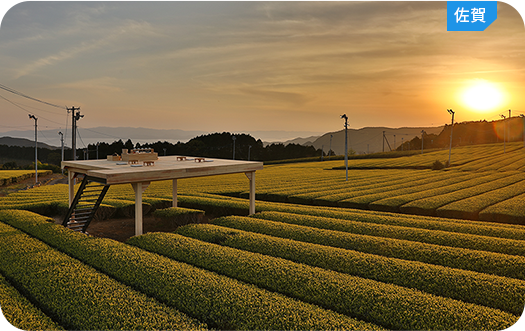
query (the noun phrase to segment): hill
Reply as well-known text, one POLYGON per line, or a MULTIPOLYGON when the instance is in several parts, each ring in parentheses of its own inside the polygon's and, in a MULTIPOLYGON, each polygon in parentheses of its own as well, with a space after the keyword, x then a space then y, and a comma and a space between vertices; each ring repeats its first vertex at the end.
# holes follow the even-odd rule
MULTIPOLYGON (((100 127, 86 128, 80 127, 79 130, 82 141, 78 141, 77 144, 95 144, 98 142, 105 142, 109 143, 120 139, 124 141, 130 139, 135 142, 146 143, 153 143, 157 141, 166 141, 174 144, 178 142, 187 142, 196 136, 212 133, 203 131, 195 130, 167 129, 157 129, 138 127, 100 127)), ((266 144, 283 142, 298 137, 319 136, 322 132, 300 131, 235 131, 235 134, 245 133, 269 143, 266 144)), ((26 130, 24 131, 10 131, 0 133, 0 135, 12 137, 26 138, 32 140, 34 136, 34 130, 26 130)), ((42 135, 58 146, 60 142, 57 130, 38 130, 42 135)), ((69 129, 65 135, 65 141, 66 145, 71 143, 71 133, 69 129)))
MULTIPOLYGON (((437 135, 443 131, 443 126, 438 127, 415 127, 411 128, 407 127, 401 128, 375 127, 367 127, 359 129, 348 129, 348 148, 353 150, 358 154, 381 152, 383 151, 383 132, 385 132, 386 139, 384 143, 384 151, 393 150, 401 145, 402 142, 406 142, 421 134, 422 129, 428 134, 435 134, 437 135)), ((345 138, 345 129, 339 131, 326 133, 315 140, 312 145, 317 149, 323 148, 327 154, 330 147, 330 136, 332 136, 332 141, 331 146, 333 151, 338 155, 344 154, 345 138)))
MULTIPOLYGON (((21 147, 34 147, 35 143, 33 139, 33 141, 28 139, 22 138, 4 137, 0 137, 0 145, 14 146, 21 147)), ((52 146, 44 143, 38 142, 38 147, 40 148, 55 149, 60 149, 60 147, 52 146)))

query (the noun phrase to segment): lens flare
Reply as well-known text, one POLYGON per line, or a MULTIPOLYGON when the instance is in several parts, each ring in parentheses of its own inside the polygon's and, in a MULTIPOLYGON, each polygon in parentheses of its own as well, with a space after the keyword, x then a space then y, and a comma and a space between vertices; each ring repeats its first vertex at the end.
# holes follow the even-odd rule
POLYGON ((490 111, 497 108, 501 106, 503 102, 503 94, 499 88, 494 84, 487 81, 482 80, 478 80, 463 91, 462 97, 463 103, 468 107, 475 111, 484 112, 490 111))

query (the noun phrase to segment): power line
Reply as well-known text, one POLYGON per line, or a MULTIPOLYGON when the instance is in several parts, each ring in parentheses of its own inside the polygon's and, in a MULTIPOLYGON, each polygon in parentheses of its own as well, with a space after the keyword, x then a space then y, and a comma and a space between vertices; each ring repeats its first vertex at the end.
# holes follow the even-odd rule
POLYGON ((1 95, 0 94, 0 98, 1 98, 10 103, 16 107, 17 107, 23 110, 29 114, 30 112, 24 108, 12 101, 6 98, 1 95))
POLYGON ((39 132, 41 136, 43 136, 46 141, 50 144, 52 144, 52 143, 44 134, 42 130, 41 131, 39 127, 38 132, 39 132))
POLYGON ((23 97, 40 103, 55 107, 59 108, 64 109, 64 107, 41 100, 27 95, 12 88, 6 86, 2 84, 0 84, 0 89, 2 89, 9 92, 23 97))
POLYGON ((78 129, 78 126, 76 131, 79 138, 81 142, 85 149, 86 147, 87 149, 87 147, 83 141, 81 137, 80 133, 78 129))
MULTIPOLYGON (((17 103, 8 99, 5 97, 1 95, 0 94, 0 98, 10 103, 16 107, 24 111, 28 114, 29 114, 33 113, 21 106, 17 103)), ((57 122, 56 122, 47 118, 43 117, 40 114, 40 119, 43 119, 52 123, 54 123, 60 125, 62 124, 57 122)))
POLYGON ((95 133, 103 135, 116 139, 123 139, 120 137, 118 137, 104 133, 95 131, 91 129, 83 128, 83 130, 85 130, 95 133))
MULTIPOLYGON (((13 104, 17 104, 16 105, 21 107, 22 105, 27 108, 31 108, 31 109, 43 112, 54 114, 59 114, 58 112, 46 110, 40 108, 34 107, 26 104, 18 103, 20 102, 9 101, 13 104)), ((8 99, 4 97, 4 101, 5 100, 8 99)))

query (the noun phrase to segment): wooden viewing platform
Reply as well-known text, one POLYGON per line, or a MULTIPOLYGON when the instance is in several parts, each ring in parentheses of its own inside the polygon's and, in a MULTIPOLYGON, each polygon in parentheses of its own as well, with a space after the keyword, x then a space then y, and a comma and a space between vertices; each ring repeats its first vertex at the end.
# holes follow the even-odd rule
POLYGON ((263 162, 202 158, 196 158, 176 156, 164 156, 157 159, 151 164, 144 166, 140 163, 132 165, 127 163, 109 159, 91 160, 63 161, 61 167, 68 170, 69 195, 69 203, 70 207, 74 198, 74 179, 76 174, 82 174, 94 178, 106 185, 119 184, 131 184, 135 192, 135 234, 140 236, 143 232, 142 194, 152 181, 173 180, 173 206, 177 207, 177 179, 237 173, 245 173, 250 182, 250 203, 249 214, 255 213, 255 171, 263 169, 263 162), (198 160, 198 162, 187 162, 190 160, 198 160))

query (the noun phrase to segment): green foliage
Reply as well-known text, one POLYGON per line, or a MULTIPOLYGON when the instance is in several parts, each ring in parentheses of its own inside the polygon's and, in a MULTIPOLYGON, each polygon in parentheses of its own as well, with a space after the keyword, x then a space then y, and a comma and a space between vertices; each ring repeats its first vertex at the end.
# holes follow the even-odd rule
MULTIPOLYGON (((0 222, 0 272, 27 297, 49 316, 68 329, 109 329, 116 330, 153 329, 202 329, 202 325, 177 311, 162 304, 124 285, 69 256, 64 254, 12 227, 0 222)), ((12 211, 0 211, 0 218, 3 222, 19 218, 22 214, 31 219, 30 212, 12 211)), ((41 220, 43 226, 58 226, 41 220)), ((34 226, 37 220, 34 216, 32 220, 34 226)))
MULTIPOLYGON (((373 202, 369 205, 370 209, 377 210, 399 211, 402 206, 415 200, 428 197, 435 197, 451 193, 456 193, 461 190, 479 186, 490 181, 494 186, 498 185, 496 184, 493 176, 482 174, 471 174, 471 175, 464 177, 459 182, 453 179, 445 181, 441 181, 439 186, 431 185, 424 190, 418 190, 415 192, 411 192, 405 193, 405 190, 400 190, 394 191, 395 195, 391 197, 386 198, 373 202)), ((525 179, 525 173, 519 173, 514 179, 506 185, 525 179)), ((487 186, 486 189, 490 190, 487 186)))
MULTIPOLYGON (((420 170, 395 170, 409 166, 430 165, 434 160, 448 158, 448 150, 388 159, 352 159, 351 163, 355 170, 351 170, 348 182, 344 181, 344 173, 337 170, 329 170, 342 164, 342 160, 306 163, 296 163, 266 166, 264 170, 257 172, 256 180, 257 184, 256 199, 269 201, 349 208, 371 209, 389 211, 400 211, 435 216, 439 215, 454 218, 466 217, 470 219, 478 219, 478 215, 483 209, 520 194, 519 190, 512 194, 500 197, 491 193, 502 183, 496 176, 488 178, 503 169, 510 177, 522 172, 525 165, 525 160, 522 156, 523 146, 512 142, 504 155, 499 144, 457 147, 453 149, 453 166, 442 171, 420 170), (470 197, 474 203, 480 197, 485 200, 476 210, 464 212, 456 208, 449 211, 445 205, 439 202, 435 208, 430 204, 423 207, 408 205, 415 201, 430 198, 436 201, 441 198, 445 200, 452 197, 456 198, 446 203, 457 203, 463 205, 471 204, 470 197), (481 166, 485 161, 498 163, 504 168, 481 166), (471 191, 471 195, 455 194, 460 191, 465 194, 471 191), (454 169, 470 170, 460 172, 454 169), (472 168, 461 168, 468 165, 472 168)), ((234 174, 201 178, 182 179, 178 181, 179 197, 188 196, 204 196, 223 200, 232 197, 248 198, 248 182, 243 174, 234 174)), ((171 181, 151 182, 150 187, 143 193, 144 201, 151 204, 151 210, 168 207, 166 200, 172 200, 171 181)), ((106 199, 134 201, 134 193, 130 185, 114 185, 108 192, 106 199)), ((244 210, 233 208, 233 204, 210 207, 206 212, 211 215, 244 214, 244 210)), ((44 191, 24 192, 27 197, 32 196, 33 200, 49 201, 47 191, 45 198, 36 195, 44 191)), ((194 198, 189 198, 187 205, 181 204, 182 207, 203 209, 190 201, 194 198)), ((67 201, 67 186, 60 185, 65 187, 63 201, 67 201)), ((507 218, 503 216, 495 220, 507 218)), ((4 199, 0 198, 1 206, 4 199)))
POLYGON ((456 189, 446 193, 437 194, 439 189, 435 190, 429 194, 414 195, 410 197, 413 200, 399 207, 403 213, 436 216, 436 209, 453 202, 458 201, 475 196, 519 182, 525 179, 525 173, 521 172, 512 172, 502 173, 498 172, 496 173, 489 173, 489 175, 480 174, 478 178, 472 179, 476 185, 472 186, 464 185, 464 187, 460 185, 456 189))
POLYGON ((173 224, 178 225, 185 225, 191 223, 198 223, 202 222, 205 212, 201 210, 190 209, 178 207, 170 207, 172 208, 158 209, 153 212, 153 216, 157 219, 173 224))
POLYGON ((478 214, 484 209, 495 204, 525 193, 525 180, 494 190, 489 191, 484 193, 451 203, 437 209, 436 212, 437 216, 444 217, 448 217, 466 219, 478 219, 478 214))
POLYGON ((249 232, 208 224, 184 226, 178 229, 177 233, 197 239, 243 250, 278 257, 296 262, 366 278, 416 289, 433 294, 500 309, 518 315, 522 313, 525 299, 525 282, 519 280, 418 262, 384 257, 372 254, 286 239, 249 232))
MULTIPOLYGON (((0 170, 0 186, 3 186, 19 182, 26 179, 34 177, 35 173, 33 166, 33 170, 0 170)), ((51 171, 47 170, 39 170, 38 172, 39 176, 43 176, 51 174, 51 171)))
POLYGON ((476 177, 476 174, 464 173, 457 174, 447 173, 446 175, 437 177, 432 181, 425 184, 418 185, 413 182, 409 182, 403 187, 396 189, 392 187, 388 190, 383 190, 377 193, 362 195, 350 199, 346 199, 338 203, 342 206, 358 205, 364 208, 368 208, 374 210, 397 212, 400 203, 396 201, 384 203, 380 200, 387 199, 396 199, 400 196, 415 193, 423 193, 428 191, 437 187, 445 187, 452 184, 461 183, 469 179, 476 177))
POLYGON ((525 236, 520 240, 490 237, 445 231, 421 229, 390 225, 376 224, 332 218, 277 212, 263 212, 252 216, 253 217, 268 220, 317 228, 385 238, 391 238, 438 245, 501 253, 505 254, 525 256, 525 236))
POLYGON ((216 216, 223 216, 235 214, 238 215, 248 215, 249 211, 249 202, 243 199, 235 199, 213 198, 193 196, 178 196, 178 205, 187 208, 204 210, 208 214, 216 216))
POLYGON ((521 194, 513 198, 505 200, 499 203, 489 206, 479 213, 479 219, 483 221, 495 222, 510 223, 525 225, 525 211, 523 207, 525 204, 525 194, 521 194))
POLYGON ((12 161, 11 162, 7 162, 2 165, 2 167, 0 167, 1 170, 15 170, 19 168, 19 167, 16 162, 12 161))
POLYGON ((445 168, 445 165, 438 160, 436 160, 432 165, 432 170, 441 170, 445 168))
MULTIPOLYGON (((132 238, 129 243, 174 259, 214 271, 258 286, 325 307, 358 319, 376 323, 390 329, 420 330, 425 329, 488 329, 499 329, 507 327, 517 320, 516 316, 493 309, 436 296, 410 289, 297 263, 287 260, 208 243, 174 234, 156 233, 132 238)), ((361 329, 371 327, 366 325, 361 326, 357 324, 353 326, 361 329)))
MULTIPOLYGON (((0 219, 28 233, 85 263, 94 267, 114 279, 161 301, 207 323, 214 328, 225 329, 244 329, 248 330, 263 329, 283 330, 288 329, 351 329, 353 325, 362 326, 353 319, 333 312, 240 282, 224 276, 182 263, 127 245, 108 239, 89 237, 66 229, 58 225, 46 222, 43 217, 23 211, 0 211, 0 219)), ((160 328, 165 329, 185 329, 191 326, 168 327, 148 326, 148 329, 160 328)), ((75 275, 65 274, 72 283, 75 275)), ((151 312, 148 316, 154 317, 159 313, 151 312)), ((129 308, 126 304, 121 304, 128 312, 129 308)), ((133 294, 128 294, 129 298, 135 298, 133 294)), ((128 323, 134 323, 132 317, 128 323)), ((49 298, 57 298, 51 294, 49 298)), ((160 313, 159 317, 167 315, 160 313)), ((83 290, 89 294, 89 290, 83 290)))
MULTIPOLYGON (((103 199, 103 203, 115 208, 115 212, 114 217, 121 218, 133 218, 135 214, 135 202, 130 200, 110 199, 103 199)), ((150 204, 144 201, 142 203, 142 210, 144 215, 148 214, 152 208, 150 204)))
POLYGON ((244 217, 232 216, 215 219, 213 223, 222 226, 284 238, 300 241, 359 251, 372 254, 439 265, 525 280, 525 257, 451 247, 416 242, 404 240, 369 236, 322 229, 244 217))
MULTIPOLYGON (((57 165, 53 164, 43 163, 42 164, 39 160, 38 165, 38 169, 49 170, 53 172, 54 173, 60 173, 61 171, 61 167, 57 165)), ((24 168, 29 170, 31 169, 35 169, 35 165, 34 162, 29 165, 28 165, 24 168)))
POLYGON ((12 286, 7 281, 1 274, 0 277, 0 304, 1 310, 7 321, 17 328, 24 330, 63 330, 63 328, 55 323, 51 318, 43 313, 40 309, 35 306, 26 298, 12 286))

